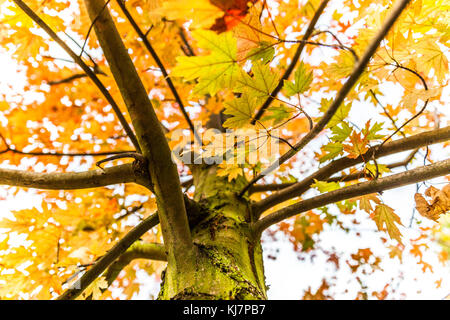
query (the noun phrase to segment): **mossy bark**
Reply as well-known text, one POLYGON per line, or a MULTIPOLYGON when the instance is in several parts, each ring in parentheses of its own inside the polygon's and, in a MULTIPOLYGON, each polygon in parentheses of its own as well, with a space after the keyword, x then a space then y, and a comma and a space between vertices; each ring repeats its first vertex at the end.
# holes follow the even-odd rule
POLYGON ((229 182, 226 177, 217 177, 215 166, 196 166, 193 170, 195 188, 195 200, 199 202, 204 209, 204 214, 201 220, 191 227, 191 231, 196 258, 194 265, 186 266, 185 270, 189 270, 190 274, 179 275, 172 271, 169 263, 164 273, 159 299, 266 299, 262 252, 259 238, 255 238, 250 230, 249 226, 252 221, 252 213, 247 199, 238 198, 236 194, 246 182, 240 179, 229 182))

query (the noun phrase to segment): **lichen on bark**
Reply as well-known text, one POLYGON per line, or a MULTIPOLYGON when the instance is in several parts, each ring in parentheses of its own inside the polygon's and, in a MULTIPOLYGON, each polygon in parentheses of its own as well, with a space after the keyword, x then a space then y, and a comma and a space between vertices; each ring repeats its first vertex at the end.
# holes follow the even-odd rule
MULTIPOLYGON (((249 226, 252 221, 252 217, 248 198, 237 198, 237 191, 246 183, 239 178, 231 182, 225 177, 219 177, 216 173, 217 167, 202 165, 192 168, 196 190, 194 199, 199 202, 206 212, 202 219, 195 225, 191 227, 191 233, 196 252, 196 259, 194 271, 188 282, 183 285, 184 289, 178 292, 173 290, 167 276, 171 271, 169 265, 164 273, 159 299, 236 299, 240 300, 253 299, 266 299, 266 288, 264 280, 264 276, 261 245, 258 239, 254 237, 249 226)), ((172 279, 177 275, 171 275, 172 279)))

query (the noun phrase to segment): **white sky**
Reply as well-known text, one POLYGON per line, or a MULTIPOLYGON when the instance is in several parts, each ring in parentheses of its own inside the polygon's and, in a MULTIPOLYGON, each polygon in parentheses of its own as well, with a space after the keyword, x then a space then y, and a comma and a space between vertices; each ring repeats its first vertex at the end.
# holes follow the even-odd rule
MULTIPOLYGON (((346 266, 345 259, 340 260, 342 268, 336 273, 332 264, 324 263, 325 256, 319 254, 312 264, 309 260, 299 261, 297 253, 292 250, 291 245, 284 237, 280 236, 278 241, 272 243, 264 242, 263 247, 267 253, 279 248, 276 260, 265 258, 265 267, 267 283, 270 287, 268 294, 270 299, 299 299, 302 295, 302 290, 312 285, 313 292, 319 287, 323 276, 337 275, 337 287, 331 289, 337 299, 350 299, 354 298, 359 287, 346 266), (343 294, 344 289, 348 289, 349 293, 343 294)), ((404 280, 400 281, 397 293, 404 292, 407 299, 441 299, 450 293, 450 265, 444 266, 436 262, 432 264, 435 271, 432 275, 429 271, 423 273, 415 258, 405 255, 405 264, 399 264, 397 260, 385 259, 382 264, 384 271, 377 271, 368 280, 369 288, 375 288, 380 291, 391 277, 397 278, 399 269, 404 272, 404 280), (439 278, 443 279, 441 288, 437 289, 434 282, 439 278)), ((322 247, 329 248, 334 247, 343 253, 345 257, 361 248, 370 247, 374 253, 386 254, 386 247, 378 241, 378 236, 373 232, 377 229, 372 221, 358 227, 363 230, 361 238, 356 238, 341 231, 333 230, 324 231, 320 238, 322 247)), ((382 197, 385 203, 394 208, 396 213, 400 216, 404 227, 400 227, 405 239, 417 237, 417 226, 413 223, 412 228, 408 228, 414 205, 413 195, 416 191, 416 186, 412 185, 384 192, 382 197)), ((23 76, 17 72, 17 68, 5 54, 0 52, 0 93, 9 90, 7 85, 13 85, 14 90, 20 90, 23 84, 23 76)), ((9 197, 6 201, 2 201, 0 212, 0 217, 8 216, 10 211, 29 207, 40 198, 24 192, 20 192, 14 197, 9 197)), ((363 124, 368 120, 378 117, 373 107, 368 108, 364 103, 356 103, 351 110, 350 120, 358 124, 363 124)), ((140 273, 137 280, 146 284, 135 298, 148 298, 150 294, 156 295, 160 286, 150 277, 144 273, 140 273)), ((443 105, 435 104, 430 104, 429 110, 435 107, 447 113, 447 119, 441 119, 443 126, 450 117, 450 111, 447 104, 450 102, 449 85, 443 93, 443 105)), ((398 99, 398 90, 387 83, 384 89, 389 99, 398 99)), ((450 155, 450 150, 439 150, 439 147, 430 147, 435 154, 447 159, 450 155)), ((7 196, 5 188, 0 188, 0 196, 7 196)), ((0 116, 0 122, 2 126, 6 125, 5 119, 0 116)), ((318 148, 320 140, 312 144, 312 148, 318 148)), ((432 261, 434 256, 430 255, 423 260, 432 261)), ((421 160, 416 160, 414 165, 422 165, 421 160)), ((398 294, 387 298, 401 298, 398 294)), ((442 183, 443 179, 436 179, 435 182, 442 183)), ((403 159, 404 154, 395 159, 403 159)), ((358 212, 359 217, 365 214, 358 212)), ((320 59, 319 52, 316 58, 320 59)))

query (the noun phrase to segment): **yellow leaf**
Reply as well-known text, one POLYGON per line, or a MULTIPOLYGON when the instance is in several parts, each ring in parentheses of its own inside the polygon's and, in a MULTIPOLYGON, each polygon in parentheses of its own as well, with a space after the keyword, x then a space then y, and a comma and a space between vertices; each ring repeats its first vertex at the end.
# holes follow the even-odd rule
POLYGON ((378 230, 386 230, 388 233, 391 239, 396 239, 401 244, 401 234, 396 224, 402 225, 399 217, 395 214, 393 209, 388 206, 384 204, 378 204, 375 210, 371 217, 375 222, 377 226, 378 230))
POLYGON ((240 175, 242 175, 242 169, 237 165, 233 165, 221 164, 220 166, 219 164, 219 169, 217 171, 217 175, 222 177, 227 176, 229 182, 235 179, 240 175))
POLYGON ((103 276, 98 278, 89 285, 80 297, 84 299, 88 298, 92 293, 92 298, 93 300, 97 300, 101 297, 102 293, 102 289, 106 289, 108 286, 108 284, 105 277, 103 276))
POLYGON ((222 17, 224 13, 217 7, 213 5, 207 0, 193 0, 189 1, 183 0, 173 0, 169 1, 165 1, 160 9, 156 9, 157 12, 171 20, 187 20, 192 19, 192 24, 190 25, 194 28, 209 28, 215 23, 216 19, 222 17))

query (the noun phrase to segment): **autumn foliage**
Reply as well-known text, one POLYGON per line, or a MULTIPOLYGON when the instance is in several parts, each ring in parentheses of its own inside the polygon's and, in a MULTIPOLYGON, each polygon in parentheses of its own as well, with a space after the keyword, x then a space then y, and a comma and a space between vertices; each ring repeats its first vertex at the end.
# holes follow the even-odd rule
MULTIPOLYGON (((103 10, 109 11, 170 147, 177 155, 197 153, 199 160, 229 154, 231 161, 217 165, 217 177, 224 177, 237 191, 234 202, 247 201, 255 217, 251 227, 262 235, 263 245, 285 239, 301 260, 315 263, 314 258, 321 255, 334 274, 297 289, 299 299, 333 299, 335 295, 349 299, 384 299, 404 297, 395 289, 397 275, 373 288, 368 279, 383 271, 385 261, 401 263, 406 271, 413 264, 417 275, 432 274, 434 268, 448 266, 450 240, 449 128, 449 1, 413 0, 406 6, 374 47, 372 54, 367 54, 399 0, 330 0, 249 1, 235 0, 113 0, 105 2, 103 10), (404 209, 387 200, 391 187, 382 181, 397 173, 398 186, 415 183, 418 190, 406 193, 404 209), (363 243, 356 250, 326 246, 326 240, 334 236, 351 238, 354 244, 370 234, 378 250, 363 243), (348 273, 358 289, 346 292, 336 282, 341 272, 348 273), (280 150, 276 158, 252 157, 272 141, 280 150), (239 136, 247 130, 255 130, 265 138, 252 145, 251 139, 239 136), (237 132, 230 150, 221 145, 229 132, 237 132), (419 170, 441 166, 438 174, 419 170)), ((114 165, 135 172, 138 165, 147 165, 149 161, 136 116, 106 52, 85 4, 96 0, 38 0, 22 1, 0 0, 0 62, 7 73, 0 75, 0 175, 2 211, 0 215, 0 299, 55 299, 111 250, 134 227, 157 212, 163 215, 164 182, 136 183, 133 179, 83 188, 43 187, 34 175, 27 184, 8 169, 41 174, 94 172, 106 176, 114 165), (25 3, 75 54, 68 54, 19 3, 25 3), (111 156, 120 156, 103 163, 97 162, 111 156), (146 155, 143 161, 135 152, 146 155)), ((114 259, 116 268, 104 269, 78 298, 108 299, 113 298, 130 299, 142 289, 136 278, 143 272, 159 281, 167 263, 142 254, 114 259)), ((179 195, 202 204, 196 192, 200 183, 192 180, 193 166, 176 159, 179 195)), ((168 244, 167 233, 158 225, 142 235, 134 245, 138 249, 139 243, 168 244)), ((264 252, 265 259, 276 259, 276 253, 264 252)), ((219 197, 222 190, 212 190, 210 197, 219 197)), ((440 288, 443 280, 436 276, 435 287, 440 288)))

